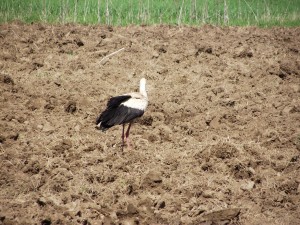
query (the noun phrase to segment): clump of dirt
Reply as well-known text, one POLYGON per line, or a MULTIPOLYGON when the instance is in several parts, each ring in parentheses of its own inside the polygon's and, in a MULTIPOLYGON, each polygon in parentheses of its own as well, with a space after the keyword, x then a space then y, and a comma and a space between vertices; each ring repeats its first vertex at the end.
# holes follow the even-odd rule
POLYGON ((300 36, 299 28, 279 28, 263 29, 252 27, 231 27, 223 28, 210 26, 196 27, 148 26, 109 27, 101 26, 26 24, 16 23, 0 25, 2 35, 0 39, 0 117, 0 223, 7 224, 268 224, 300 224, 299 208, 300 176, 300 102, 299 50, 300 36), (122 150, 121 143, 122 126, 116 126, 103 133, 95 129, 95 118, 106 106, 106 102, 111 96, 136 91, 141 77, 146 77, 149 105, 143 117, 132 126, 130 136, 133 147, 122 150))
POLYGON ((77 110, 76 103, 75 101, 72 101, 68 102, 65 106, 65 111, 69 113, 73 113, 77 110))
POLYGON ((12 78, 10 78, 12 77, 6 74, 0 74, 0 79, 2 83, 14 85, 14 82, 12 78))
POLYGON ((236 147, 231 145, 227 143, 223 143, 215 146, 214 147, 212 150, 212 155, 216 156, 217 158, 224 159, 229 159, 235 157, 235 159, 238 155, 238 151, 236 147))

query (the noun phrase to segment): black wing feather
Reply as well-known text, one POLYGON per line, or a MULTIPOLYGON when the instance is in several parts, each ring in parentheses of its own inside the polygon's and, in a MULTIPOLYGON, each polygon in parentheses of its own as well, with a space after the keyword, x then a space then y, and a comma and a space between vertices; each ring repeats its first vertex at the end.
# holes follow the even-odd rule
POLYGON ((115 125, 118 125, 129 122, 138 117, 141 117, 144 113, 144 111, 142 110, 137 109, 128 107, 123 105, 119 105, 118 107, 114 107, 108 108, 100 115, 97 121, 97 124, 101 122, 101 126, 100 128, 101 130, 105 130, 115 125))
POLYGON ((131 96, 129 95, 120 95, 122 96, 111 97, 107 103, 107 108, 98 116, 96 120, 96 124, 98 124, 104 120, 107 120, 104 118, 106 118, 112 113, 108 112, 112 110, 112 109, 116 109, 121 103, 131 98, 131 96))
POLYGON ((101 130, 105 130, 115 125, 123 124, 143 115, 145 111, 133 108, 131 108, 120 104, 131 98, 131 96, 129 95, 121 95, 123 96, 119 96, 110 98, 107 104, 107 108, 102 112, 98 118, 97 117, 96 124, 97 124, 101 123, 100 128, 101 130))
POLYGON ((110 98, 107 104, 107 108, 112 108, 117 107, 123 102, 131 98, 131 96, 129 95, 120 95, 122 96, 118 96, 110 98))

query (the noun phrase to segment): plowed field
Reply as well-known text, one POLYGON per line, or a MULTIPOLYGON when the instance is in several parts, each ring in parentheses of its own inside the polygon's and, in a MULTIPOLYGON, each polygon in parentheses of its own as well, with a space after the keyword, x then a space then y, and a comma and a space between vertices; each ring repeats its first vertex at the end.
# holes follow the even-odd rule
POLYGON ((0 26, 0 224, 209 224, 300 224, 300 44, 300 28, 277 28, 263 29, 252 27, 239 27, 221 28, 212 26, 194 27, 150 26, 108 27, 101 26, 24 24, 17 22, 0 26), (140 77, 146 77, 149 105, 143 117, 132 126, 131 133, 132 149, 121 149, 122 126, 116 126, 104 132, 95 129, 95 119, 105 107, 109 97, 138 90, 140 77), (113 56, 108 55, 122 49, 113 56))

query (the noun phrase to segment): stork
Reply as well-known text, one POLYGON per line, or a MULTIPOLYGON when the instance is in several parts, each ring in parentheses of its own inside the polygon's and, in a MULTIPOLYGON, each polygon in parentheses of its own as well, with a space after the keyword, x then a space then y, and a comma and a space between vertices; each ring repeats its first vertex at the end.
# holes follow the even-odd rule
POLYGON ((125 94, 110 98, 107 103, 106 109, 97 117, 96 121, 97 129, 104 131, 116 125, 123 125, 122 134, 122 150, 126 140, 127 147, 130 148, 129 134, 133 121, 137 118, 141 117, 144 113, 147 107, 148 103, 148 98, 146 90, 146 78, 141 78, 140 83, 139 92, 134 92, 125 94), (129 124, 125 134, 125 124, 129 124))

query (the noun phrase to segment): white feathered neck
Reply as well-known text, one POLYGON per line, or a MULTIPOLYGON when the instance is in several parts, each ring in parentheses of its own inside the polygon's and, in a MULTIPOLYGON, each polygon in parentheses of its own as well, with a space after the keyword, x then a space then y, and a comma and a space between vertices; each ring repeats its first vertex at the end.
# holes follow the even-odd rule
POLYGON ((144 78, 143 77, 140 81, 140 88, 139 89, 141 94, 147 98, 148 98, 146 90, 146 79, 144 78))

